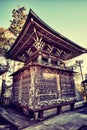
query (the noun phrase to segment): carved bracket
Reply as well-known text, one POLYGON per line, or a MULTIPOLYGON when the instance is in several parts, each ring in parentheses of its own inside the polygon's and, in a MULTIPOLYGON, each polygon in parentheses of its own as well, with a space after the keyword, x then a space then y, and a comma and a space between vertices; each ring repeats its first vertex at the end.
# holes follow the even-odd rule
POLYGON ((38 50, 42 50, 45 44, 42 40, 42 36, 40 39, 39 37, 33 40, 36 41, 34 43, 34 47, 38 50))
POLYGON ((24 62, 25 62, 26 58, 25 54, 21 55, 23 56, 18 56, 18 59, 24 62))

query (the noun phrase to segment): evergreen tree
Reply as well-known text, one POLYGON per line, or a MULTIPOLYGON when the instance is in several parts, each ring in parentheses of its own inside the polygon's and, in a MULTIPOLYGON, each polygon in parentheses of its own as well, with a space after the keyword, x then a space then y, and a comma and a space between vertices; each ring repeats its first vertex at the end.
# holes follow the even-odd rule
POLYGON ((0 30, 0 55, 5 56, 5 54, 9 49, 10 48, 12 43, 14 42, 14 38, 12 34, 7 30, 9 29, 5 29, 1 27, 0 30))
MULTIPOLYGON (((8 29, 4 29, 2 26, 0 29, 0 57, 6 56, 6 54, 12 45, 15 41, 15 40, 22 29, 23 26, 26 20, 27 16, 26 12, 25 14, 26 10, 24 7, 19 8, 21 7, 18 7, 18 9, 13 9, 12 14, 13 20, 10 20, 11 23, 9 28, 8 29)), ((5 66, 5 68, 7 68, 9 70, 10 67, 11 69, 10 64, 11 61, 8 59, 4 59, 5 61, 5 65, 4 64, 1 66, 5 66)), ((4 92, 6 91, 1 92, 4 94, 1 95, 5 94, 2 92, 4 92)), ((6 79, 5 80, 6 82, 6 79)))
POLYGON ((12 14, 13 20, 10 20, 11 24, 9 28, 10 31, 17 37, 20 32, 21 31, 24 24, 26 20, 27 16, 25 7, 21 7, 21 9, 18 5, 18 9, 13 9, 12 14))

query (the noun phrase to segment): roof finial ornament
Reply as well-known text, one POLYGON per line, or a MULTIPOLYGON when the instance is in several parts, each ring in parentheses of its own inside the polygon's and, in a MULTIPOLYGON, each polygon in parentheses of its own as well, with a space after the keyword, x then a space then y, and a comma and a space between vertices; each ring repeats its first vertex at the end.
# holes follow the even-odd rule
POLYGON ((31 22, 33 22, 33 18, 31 18, 31 22))
POLYGON ((33 25, 34 21, 32 17, 30 20, 33 25))

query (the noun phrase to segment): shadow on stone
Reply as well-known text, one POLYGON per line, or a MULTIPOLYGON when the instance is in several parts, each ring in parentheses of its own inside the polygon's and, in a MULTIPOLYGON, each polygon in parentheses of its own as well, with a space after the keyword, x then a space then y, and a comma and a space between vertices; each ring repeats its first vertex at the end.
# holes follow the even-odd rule
POLYGON ((77 130, 87 130, 87 125, 83 125, 77 130))
POLYGON ((85 108, 78 111, 78 112, 83 114, 87 114, 87 108, 85 108))

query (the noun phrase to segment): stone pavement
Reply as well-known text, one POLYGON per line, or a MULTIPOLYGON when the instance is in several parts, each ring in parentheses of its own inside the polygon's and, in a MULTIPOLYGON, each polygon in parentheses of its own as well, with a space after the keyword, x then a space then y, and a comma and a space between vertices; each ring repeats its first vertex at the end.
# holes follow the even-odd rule
MULTIPOLYGON (((51 118, 46 118, 46 119, 42 121, 36 120, 38 121, 32 120, 30 120, 28 116, 24 115, 23 112, 21 112, 18 108, 18 110, 10 108, 1 108, 0 106, 0 123, 2 126, 3 122, 1 119, 2 118, 6 120, 8 122, 4 125, 7 125, 9 121, 12 125, 13 126, 15 126, 19 129, 14 129, 15 130, 79 130, 77 129, 82 130, 87 130, 87 128, 85 129, 78 129, 83 125, 87 125, 87 107, 83 105, 85 103, 81 102, 79 102, 75 104, 75 110, 73 111, 69 111, 68 105, 65 109, 65 106, 62 110, 62 114, 61 112, 60 115, 49 117, 51 118)), ((13 130, 13 127, 12 129, 10 130, 13 130)))
POLYGON ((43 121, 39 122, 35 124, 33 124, 33 126, 28 127, 21 130, 79 130, 77 129, 82 130, 87 130, 87 128, 85 129, 78 129, 83 125, 87 125, 87 108, 82 108, 74 111, 70 111, 62 113, 61 114, 50 118, 43 121))
POLYGON ((10 109, 5 109, 0 107, 0 125, 3 124, 3 123, 2 119, 7 121, 7 123, 4 123, 4 125, 7 125, 8 123, 8 122, 15 126, 19 129, 16 129, 14 130, 19 130, 20 129, 21 130, 23 128, 25 128, 31 126, 39 121, 33 121, 35 120, 31 121, 28 116, 24 115, 23 112, 17 111, 16 109, 12 109, 8 108, 10 109))

